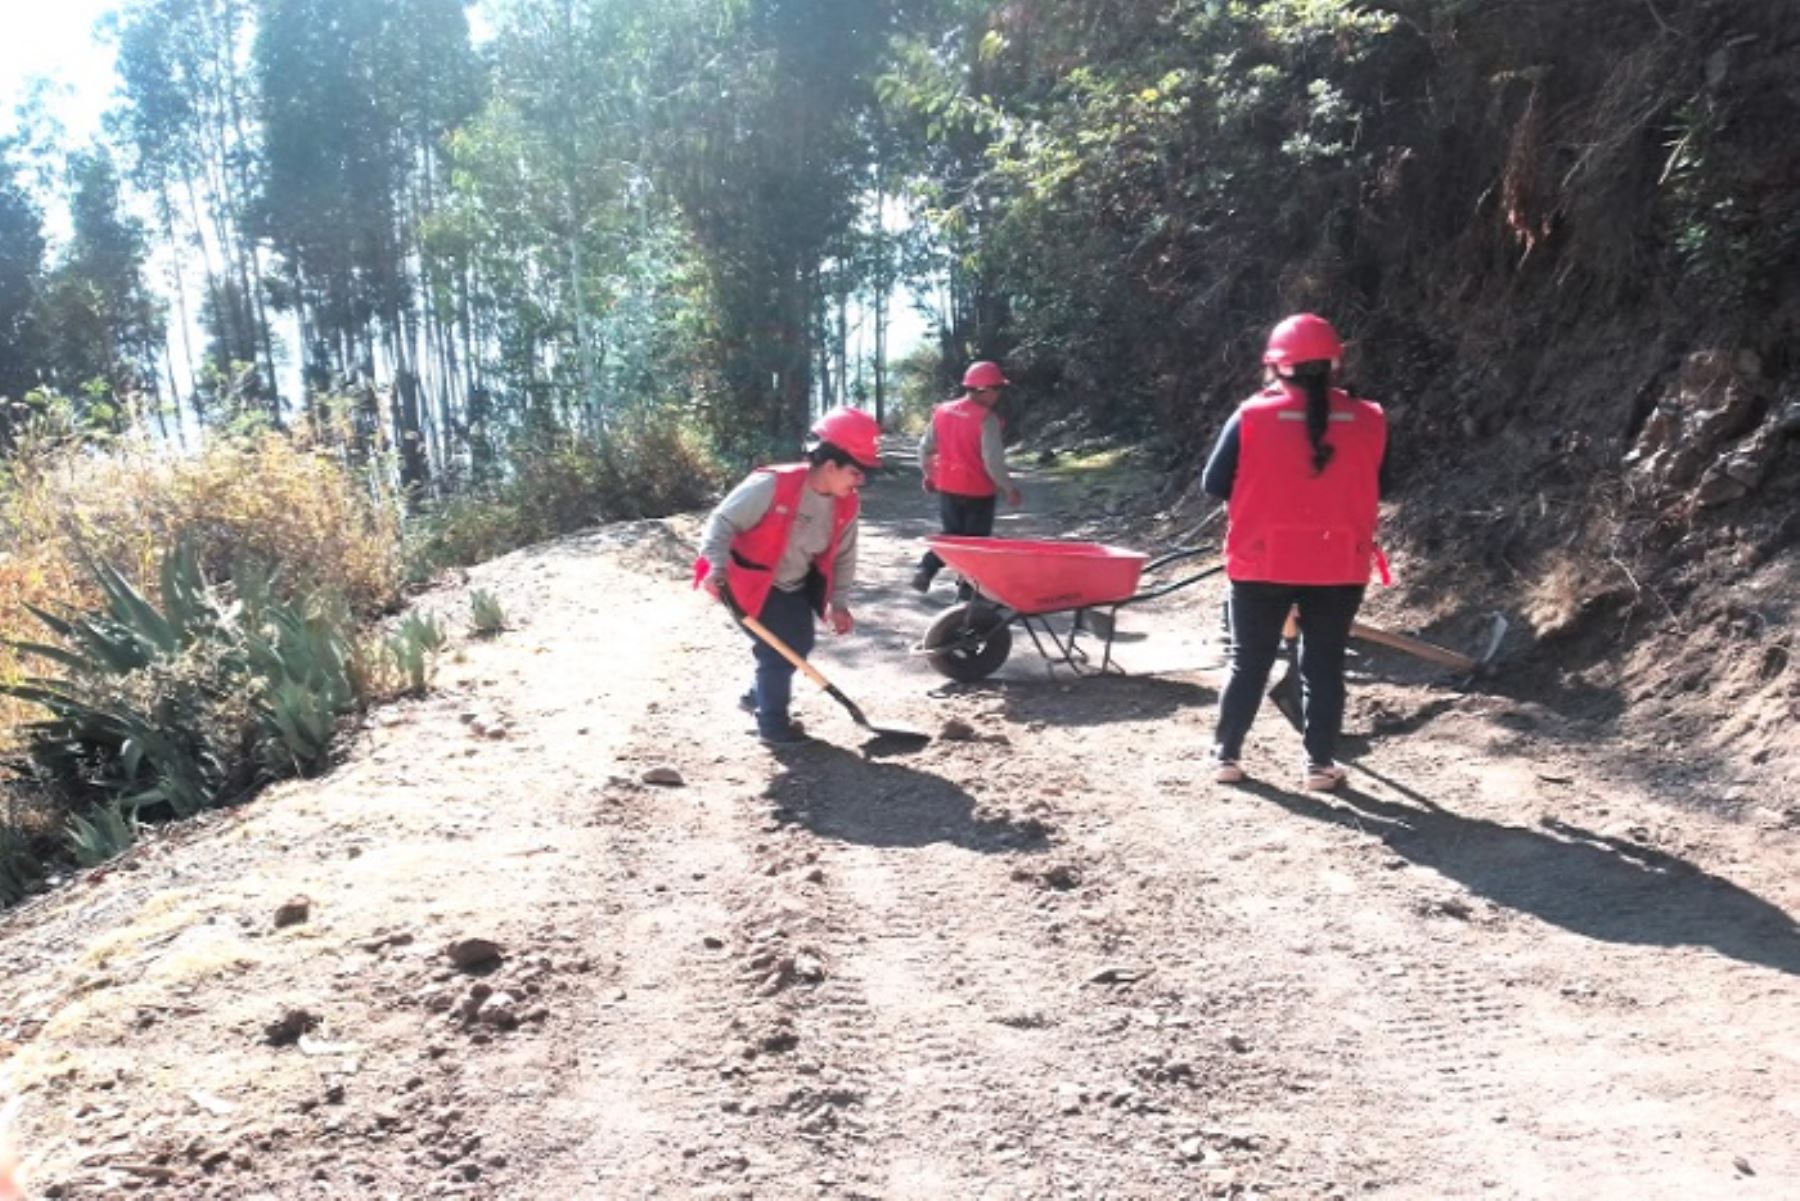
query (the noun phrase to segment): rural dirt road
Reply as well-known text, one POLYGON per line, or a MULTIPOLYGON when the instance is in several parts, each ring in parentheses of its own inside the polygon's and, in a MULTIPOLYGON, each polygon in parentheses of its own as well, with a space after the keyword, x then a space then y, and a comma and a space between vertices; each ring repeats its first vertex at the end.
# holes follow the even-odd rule
MULTIPOLYGON (((1754 787, 1671 793, 1552 696, 1453 691, 1420 664, 1359 658, 1349 720, 1356 766, 1341 796, 1297 791, 1297 737, 1266 709, 1251 740, 1248 786, 1214 786, 1203 769, 1217 681, 1205 639, 1218 593, 1208 585, 1130 614, 1122 679, 1054 680, 1025 645, 989 684, 949 687, 906 650, 945 601, 904 587, 928 508, 905 473, 870 490, 858 634, 824 642, 816 660, 872 715, 936 730, 955 717, 975 733, 905 757, 863 758, 855 726, 801 680, 799 710, 823 743, 777 756, 759 747, 733 701, 749 674, 746 640, 685 588, 693 521, 613 527, 505 557, 424 600, 461 622, 470 585, 498 595, 515 627, 492 642, 461 641, 431 697, 375 714, 338 769, 175 831, 0 918, 0 1095, 24 1094, 18 1131, 33 1197, 326 1198, 1794 1198, 1800 1184, 1800 806, 1754 787)), ((1001 532, 1064 534, 1095 499, 1080 478, 1036 476, 1001 532)))

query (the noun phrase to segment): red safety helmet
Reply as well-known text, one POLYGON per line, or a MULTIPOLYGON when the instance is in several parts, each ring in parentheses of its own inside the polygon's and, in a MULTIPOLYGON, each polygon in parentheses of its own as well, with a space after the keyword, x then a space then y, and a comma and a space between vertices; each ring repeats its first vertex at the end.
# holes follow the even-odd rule
POLYGON ((962 386, 966 388, 992 388, 1008 386, 1010 382, 1004 375, 998 364, 990 361, 979 361, 973 363, 968 367, 962 380, 962 386))
POLYGON ((1327 320, 1309 312, 1288 317, 1277 325, 1271 333, 1263 358, 1264 364, 1282 372, 1302 362, 1329 361, 1336 367, 1341 361, 1343 348, 1338 334, 1327 320))
POLYGON ((861 409, 841 407, 832 410, 820 417, 811 429, 811 435, 818 443, 827 443, 843 451, 863 467, 872 469, 881 466, 877 442, 879 428, 875 418, 861 409))

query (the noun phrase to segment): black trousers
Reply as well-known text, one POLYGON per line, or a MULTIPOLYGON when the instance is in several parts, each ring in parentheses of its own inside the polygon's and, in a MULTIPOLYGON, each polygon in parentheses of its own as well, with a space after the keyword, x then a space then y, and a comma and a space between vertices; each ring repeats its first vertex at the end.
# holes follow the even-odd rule
MULTIPOLYGON (((984 537, 992 536, 996 510, 997 496, 973 497, 940 492, 938 496, 942 530, 944 534, 984 537)), ((944 566, 943 560, 929 549, 921 559, 918 570, 930 581, 944 566)))
POLYGON ((1280 647, 1281 633, 1291 606, 1299 606, 1299 662, 1303 700, 1303 738, 1310 761, 1319 765, 1332 762, 1342 725, 1345 693, 1343 674, 1349 633, 1364 596, 1363 586, 1294 585, 1232 581, 1229 602, 1232 636, 1230 673, 1221 699, 1214 751, 1220 758, 1237 759, 1265 692, 1280 647))

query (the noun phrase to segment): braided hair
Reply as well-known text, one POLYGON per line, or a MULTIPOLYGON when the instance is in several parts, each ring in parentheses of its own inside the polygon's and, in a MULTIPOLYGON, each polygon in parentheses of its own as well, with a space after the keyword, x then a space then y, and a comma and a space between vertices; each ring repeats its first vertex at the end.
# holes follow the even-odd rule
POLYGON ((1313 475, 1321 475, 1335 454, 1335 447, 1325 440, 1329 430, 1331 362, 1327 360, 1314 360, 1294 364, 1285 377, 1295 383, 1305 395, 1306 403, 1305 417, 1308 437, 1312 444, 1313 475))

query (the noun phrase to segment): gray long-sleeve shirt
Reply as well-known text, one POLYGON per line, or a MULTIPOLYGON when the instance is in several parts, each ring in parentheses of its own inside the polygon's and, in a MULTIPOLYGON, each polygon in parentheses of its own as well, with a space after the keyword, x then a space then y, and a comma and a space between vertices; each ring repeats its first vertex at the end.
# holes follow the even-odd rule
MULTIPOLYGON (((981 455, 984 468, 998 490, 1004 492, 1015 488, 1006 463, 1001 419, 990 410, 983 417, 981 432, 981 455)), ((921 469, 936 452, 936 423, 934 417, 928 423, 919 444, 918 452, 921 469)))
MULTIPOLYGON (((731 540, 756 526, 769 511, 776 494, 776 476, 759 470, 748 476, 722 500, 709 518, 702 535, 700 552, 721 579, 727 569, 731 540)), ((829 549, 835 499, 803 486, 788 541, 775 568, 774 586, 790 593, 803 587, 812 564, 829 549)), ((855 580, 858 522, 852 522, 845 528, 838 547, 833 578, 834 595, 840 598, 855 580)))

